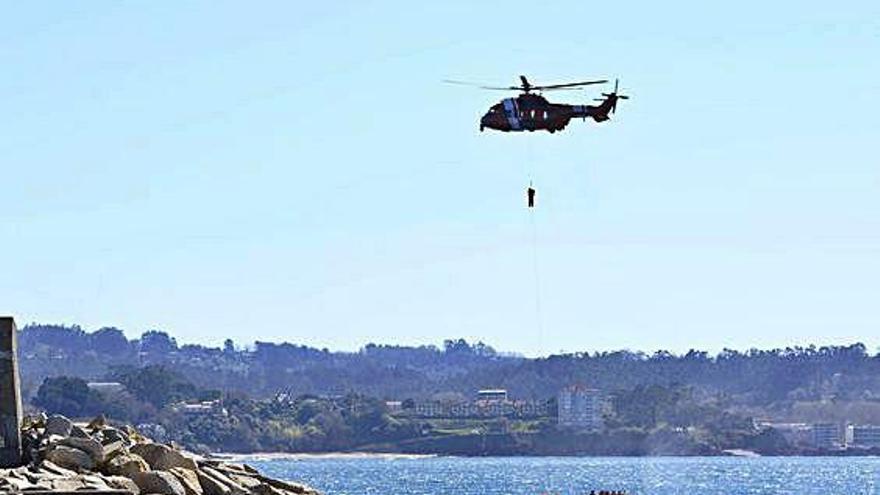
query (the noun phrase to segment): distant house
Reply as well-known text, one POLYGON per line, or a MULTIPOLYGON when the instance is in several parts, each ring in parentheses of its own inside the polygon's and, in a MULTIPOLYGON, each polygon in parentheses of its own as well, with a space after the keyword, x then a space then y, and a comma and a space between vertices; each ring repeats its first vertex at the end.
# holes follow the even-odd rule
POLYGON ((506 389, 485 389, 477 391, 477 401, 497 401, 504 402, 508 400, 508 394, 506 389))
POLYGON ((228 414, 227 410, 223 407, 219 400, 215 400, 211 401, 204 401, 196 403, 191 403, 181 402, 171 406, 172 411, 186 415, 196 416, 201 415, 218 415, 227 416, 228 414))
POLYGON ((411 416, 429 418, 465 418, 480 419, 505 417, 509 418, 530 419, 550 416, 550 409, 547 401, 522 400, 511 400, 506 390, 500 389, 479 390, 474 401, 445 402, 437 401, 425 401, 413 402, 413 407, 403 408, 392 407, 390 402, 386 403, 393 414, 405 414, 411 416))
POLYGON ((419 402, 415 404, 415 415, 422 417, 442 417, 448 414, 446 408, 442 403, 435 401, 427 401, 423 402, 419 402))
POLYGON ((389 413, 393 414, 400 413, 403 409, 403 405, 402 401, 385 401, 385 405, 389 413))
POLYGON ((601 411, 602 403, 600 391, 580 385, 572 385, 561 390, 557 395, 558 409, 558 422, 559 426, 591 430, 600 430, 603 426, 601 411))

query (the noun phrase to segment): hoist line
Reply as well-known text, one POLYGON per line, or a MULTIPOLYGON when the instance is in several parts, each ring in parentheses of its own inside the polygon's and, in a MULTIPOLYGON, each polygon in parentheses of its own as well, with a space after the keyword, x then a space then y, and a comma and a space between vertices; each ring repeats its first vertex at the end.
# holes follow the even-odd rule
MULTIPOLYGON (((538 244, 537 216, 536 209, 541 198, 536 198, 536 204, 532 207, 528 207, 529 222, 531 225, 532 260, 534 291, 534 299, 535 321, 537 332, 537 348, 539 356, 544 355, 544 336, 543 321, 541 299, 541 286, 538 244)), ((525 167, 529 182, 528 187, 533 188, 534 150, 534 144, 529 139, 526 145, 527 149, 525 167)))
POLYGON ((534 282, 535 312, 536 324, 538 332, 538 352, 539 356, 543 356, 544 352, 544 347, 543 342, 544 336, 541 297, 541 283, 539 265, 538 240, 537 222, 535 216, 534 208, 529 208, 529 214, 532 231, 532 250, 534 282))

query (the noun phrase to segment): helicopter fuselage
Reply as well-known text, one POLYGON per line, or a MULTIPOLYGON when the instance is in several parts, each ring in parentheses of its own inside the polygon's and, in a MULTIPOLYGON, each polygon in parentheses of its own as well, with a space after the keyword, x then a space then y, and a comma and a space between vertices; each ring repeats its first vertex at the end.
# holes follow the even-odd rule
POLYGON ((602 102, 599 106, 558 104, 551 103, 542 96, 529 93, 525 93, 513 98, 507 98, 495 105, 481 118, 480 125, 481 131, 487 128, 504 132, 513 132, 545 130, 551 133, 564 129, 568 124, 571 118, 591 118, 597 122, 608 120, 608 113, 612 103, 609 99, 602 102))

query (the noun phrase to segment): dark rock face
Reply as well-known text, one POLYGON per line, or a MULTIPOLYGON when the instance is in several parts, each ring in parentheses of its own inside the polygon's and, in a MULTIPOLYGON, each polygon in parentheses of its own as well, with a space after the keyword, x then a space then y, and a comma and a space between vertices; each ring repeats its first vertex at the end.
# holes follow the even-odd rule
POLYGON ((12 469, 0 469, 0 493, 16 493, 33 490, 75 491, 80 490, 104 491, 125 490, 133 494, 180 495, 321 495, 316 491, 304 485, 276 480, 261 475, 250 466, 200 458, 170 445, 152 442, 139 434, 131 427, 117 428, 108 425, 106 419, 100 418, 86 426, 76 425, 62 416, 41 416, 26 419, 22 432, 25 457, 28 465, 12 469))

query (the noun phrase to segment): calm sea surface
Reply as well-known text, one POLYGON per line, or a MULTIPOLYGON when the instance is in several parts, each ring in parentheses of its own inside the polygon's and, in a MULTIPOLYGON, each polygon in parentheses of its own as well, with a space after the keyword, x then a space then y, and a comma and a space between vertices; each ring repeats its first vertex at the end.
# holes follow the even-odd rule
POLYGON ((248 462, 275 477, 302 481, 330 495, 382 494, 387 495, 423 495, 562 494, 588 494, 591 489, 624 490, 632 494, 880 494, 880 458, 476 458, 440 457, 436 458, 313 458, 297 460, 252 460, 248 462))

